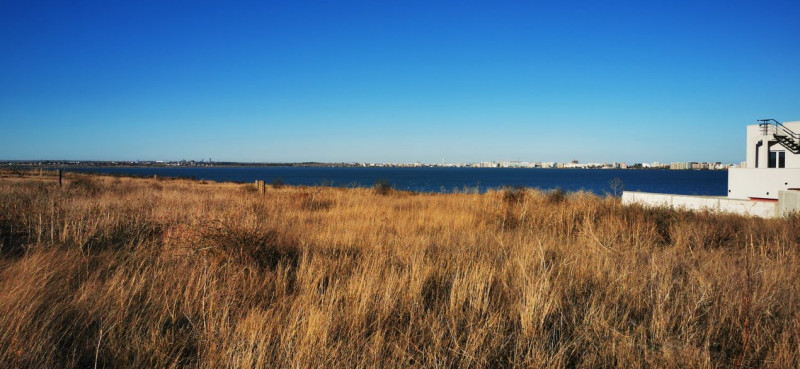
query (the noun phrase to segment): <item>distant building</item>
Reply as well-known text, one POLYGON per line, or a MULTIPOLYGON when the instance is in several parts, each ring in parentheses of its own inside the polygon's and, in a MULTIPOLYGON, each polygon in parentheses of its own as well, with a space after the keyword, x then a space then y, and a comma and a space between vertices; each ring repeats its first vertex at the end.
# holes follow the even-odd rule
POLYGON ((691 164, 691 169, 699 170, 704 169, 708 169, 708 163, 696 163, 696 162, 691 164))
POLYGON ((672 170, 685 170, 692 169, 692 164, 694 163, 686 162, 672 162, 669 167, 672 170))

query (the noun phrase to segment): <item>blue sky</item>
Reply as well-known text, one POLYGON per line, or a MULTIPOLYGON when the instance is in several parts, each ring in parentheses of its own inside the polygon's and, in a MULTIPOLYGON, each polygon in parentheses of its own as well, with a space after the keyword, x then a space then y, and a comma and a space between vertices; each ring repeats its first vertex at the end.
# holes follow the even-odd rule
POLYGON ((760 118, 800 121, 800 2, 606 1, 599 2, 413 1, 228 2, 116 1, 47 2, 3 0, 0 11, 0 159, 173 160, 287 161, 450 162, 496 160, 564 161, 576 158, 583 162, 700 161, 744 161, 745 126, 760 118))

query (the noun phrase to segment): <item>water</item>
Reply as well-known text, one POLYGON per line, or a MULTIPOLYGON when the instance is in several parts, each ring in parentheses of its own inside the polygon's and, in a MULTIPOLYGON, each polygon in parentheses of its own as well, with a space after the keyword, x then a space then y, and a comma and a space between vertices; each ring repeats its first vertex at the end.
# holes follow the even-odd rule
POLYGON ((610 181, 616 178, 621 179, 625 190, 693 195, 725 196, 727 192, 727 171, 683 170, 624 170, 602 169, 533 169, 511 168, 343 168, 321 167, 116 167, 112 168, 69 168, 65 171, 148 176, 192 178, 217 181, 252 182, 258 179, 271 183, 273 179, 280 178, 286 185, 321 185, 347 187, 351 186, 368 187, 373 185, 379 180, 386 180, 397 189, 426 192, 452 192, 466 189, 483 191, 504 186, 518 186, 533 187, 545 190, 561 188, 567 191, 585 190, 601 195, 612 192, 610 181))

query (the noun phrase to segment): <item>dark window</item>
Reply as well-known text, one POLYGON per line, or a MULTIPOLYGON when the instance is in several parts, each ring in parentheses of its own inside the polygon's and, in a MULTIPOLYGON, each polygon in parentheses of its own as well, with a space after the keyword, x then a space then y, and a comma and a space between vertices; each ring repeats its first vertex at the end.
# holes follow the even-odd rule
POLYGON ((785 168, 785 153, 786 152, 782 151, 778 153, 778 168, 785 168))
POLYGON ((773 151, 769 151, 768 158, 768 168, 776 168, 777 166, 777 152, 773 151))

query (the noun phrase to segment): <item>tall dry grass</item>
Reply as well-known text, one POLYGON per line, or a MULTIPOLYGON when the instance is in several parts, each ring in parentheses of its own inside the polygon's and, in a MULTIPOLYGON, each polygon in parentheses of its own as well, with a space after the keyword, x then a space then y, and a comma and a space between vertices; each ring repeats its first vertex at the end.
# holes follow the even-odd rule
POLYGON ((800 351, 800 272, 798 268, 800 219, 776 220, 620 206, 618 199, 582 193, 561 194, 519 189, 477 194, 414 194, 390 191, 385 196, 368 189, 279 187, 260 197, 249 185, 69 175, 60 190, 51 177, 0 175, 0 363, 6 367, 512 367, 798 367, 800 351))

